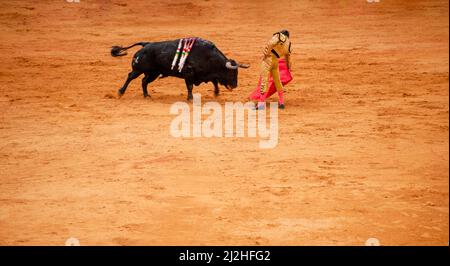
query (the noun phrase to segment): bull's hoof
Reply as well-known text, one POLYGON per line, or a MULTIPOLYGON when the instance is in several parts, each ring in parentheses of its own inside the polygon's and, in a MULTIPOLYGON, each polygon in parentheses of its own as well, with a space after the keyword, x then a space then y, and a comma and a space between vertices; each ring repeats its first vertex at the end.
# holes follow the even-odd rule
POLYGON ((279 104, 278 108, 281 109, 285 109, 285 105, 283 104, 279 104))
POLYGON ((148 98, 152 98, 151 97, 149 94, 145 94, 143 95, 144 99, 148 98))
POLYGON ((123 96, 124 93, 120 90, 119 89, 117 94, 119 99, 123 96))

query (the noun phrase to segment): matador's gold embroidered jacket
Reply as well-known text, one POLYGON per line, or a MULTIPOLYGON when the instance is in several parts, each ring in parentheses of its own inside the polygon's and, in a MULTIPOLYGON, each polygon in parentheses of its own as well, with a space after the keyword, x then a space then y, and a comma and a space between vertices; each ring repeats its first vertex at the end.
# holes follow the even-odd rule
POLYGON ((286 61, 287 64, 290 69, 291 65, 291 61, 290 59, 291 49, 291 42, 289 38, 287 36, 280 32, 277 33, 273 35, 273 36, 266 46, 264 50, 264 58, 275 56, 277 58, 285 57, 286 61))

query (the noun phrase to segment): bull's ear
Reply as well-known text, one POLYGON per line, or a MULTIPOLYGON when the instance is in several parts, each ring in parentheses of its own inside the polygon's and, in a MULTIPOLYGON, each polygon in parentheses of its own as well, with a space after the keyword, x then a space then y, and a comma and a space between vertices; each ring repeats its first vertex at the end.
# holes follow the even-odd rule
POLYGON ((239 64, 238 66, 241 68, 248 68, 251 66, 248 64, 239 64))

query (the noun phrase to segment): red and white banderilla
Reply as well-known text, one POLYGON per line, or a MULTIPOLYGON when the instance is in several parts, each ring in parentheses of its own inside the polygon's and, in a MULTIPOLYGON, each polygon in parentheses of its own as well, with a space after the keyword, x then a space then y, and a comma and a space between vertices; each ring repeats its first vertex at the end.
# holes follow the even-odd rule
POLYGON ((184 66, 186 60, 196 40, 196 38, 190 38, 185 42, 182 55, 180 59, 179 66, 179 70, 180 74, 184 66))

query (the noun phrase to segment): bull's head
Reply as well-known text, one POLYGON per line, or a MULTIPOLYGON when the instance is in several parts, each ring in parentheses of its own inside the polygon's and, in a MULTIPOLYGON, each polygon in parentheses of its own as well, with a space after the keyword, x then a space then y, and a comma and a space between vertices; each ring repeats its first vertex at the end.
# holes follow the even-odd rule
POLYGON ((220 82, 223 86, 224 86, 229 90, 231 90, 237 87, 238 75, 238 69, 241 68, 247 68, 250 66, 249 65, 237 63, 235 60, 229 59, 226 62, 225 66, 226 74, 220 82))

